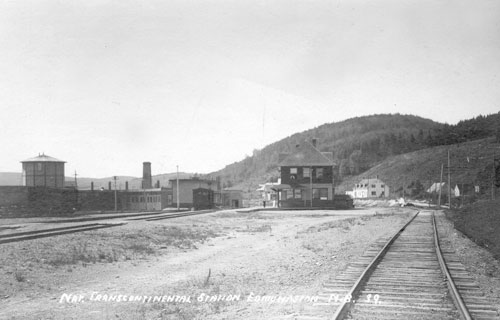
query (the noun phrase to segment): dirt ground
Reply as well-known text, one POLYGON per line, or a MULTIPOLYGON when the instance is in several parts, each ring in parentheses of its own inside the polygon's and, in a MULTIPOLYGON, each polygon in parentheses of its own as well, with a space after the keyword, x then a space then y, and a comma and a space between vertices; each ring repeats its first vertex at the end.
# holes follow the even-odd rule
MULTIPOLYGON (((293 319, 312 303, 307 299, 321 292, 323 282, 344 270, 349 262, 359 257, 372 242, 381 237, 392 235, 414 211, 398 208, 368 208, 363 210, 339 211, 284 211, 244 213, 229 211, 176 219, 151 222, 138 221, 122 227, 9 244, 0 246, 0 319, 293 319)), ((491 276, 498 276, 498 264, 492 272, 491 276)), ((459 250, 468 250, 466 239, 459 250)), ((476 273, 486 276, 486 270, 481 270, 476 273)))

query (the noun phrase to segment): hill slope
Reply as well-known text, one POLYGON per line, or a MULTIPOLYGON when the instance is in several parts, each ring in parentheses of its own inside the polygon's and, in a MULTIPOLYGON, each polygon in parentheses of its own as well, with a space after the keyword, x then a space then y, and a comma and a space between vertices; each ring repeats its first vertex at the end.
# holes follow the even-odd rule
POLYGON ((338 180, 347 176, 359 174, 389 156, 421 149, 427 147, 427 141, 444 126, 434 121, 411 115, 387 114, 385 115, 375 115, 349 119, 341 122, 326 124, 291 136, 269 145, 261 150, 255 151, 253 155, 239 162, 234 163, 217 172, 211 174, 220 175, 223 181, 229 184, 242 186, 245 191, 251 191, 257 184, 277 178, 278 154, 284 152, 289 152, 295 145, 314 138, 318 138, 318 150, 333 152, 338 171, 338 180))
POLYGON ((450 177, 452 187, 457 183, 476 184, 480 186, 481 193, 487 197, 491 190, 491 186, 493 170, 493 155, 500 156, 500 144, 493 137, 485 139, 472 141, 464 143, 444 146, 439 146, 404 154, 390 157, 361 174, 344 179, 337 187, 336 192, 341 193, 347 190, 351 190, 354 184, 363 178, 374 178, 378 176, 390 187, 391 194, 401 195, 403 184, 409 193, 408 186, 415 186, 418 180, 425 190, 434 182, 439 182, 441 178, 441 167, 443 166, 442 182, 447 182, 448 167, 447 163, 448 151, 450 152, 450 177))
POLYGON ((341 122, 326 124, 291 136, 271 144, 260 150, 254 151, 253 155, 227 166, 223 169, 211 174, 221 176, 224 185, 235 185, 248 193, 253 193, 258 184, 268 181, 274 181, 278 176, 277 166, 279 153, 289 151, 297 144, 314 137, 318 139, 318 148, 322 151, 333 151, 335 162, 337 166, 337 181, 349 181, 390 157, 441 145, 447 145, 480 139, 495 135, 500 121, 500 113, 487 116, 481 116, 471 119, 462 121, 455 125, 441 124, 431 120, 411 115, 389 114, 373 115, 349 119, 341 122))

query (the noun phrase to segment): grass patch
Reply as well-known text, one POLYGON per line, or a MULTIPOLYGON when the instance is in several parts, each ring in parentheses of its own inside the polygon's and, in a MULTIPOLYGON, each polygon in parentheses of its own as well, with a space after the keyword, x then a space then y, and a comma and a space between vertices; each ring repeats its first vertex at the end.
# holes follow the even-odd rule
POLYGON ((77 234, 65 235, 53 238, 39 239, 30 242, 29 246, 22 242, 10 245, 4 245, 0 261, 3 266, 10 266, 14 261, 17 265, 38 264, 47 265, 56 267, 60 266, 81 264, 85 266, 92 263, 110 263, 127 260, 142 259, 159 254, 162 249, 172 248, 187 249, 197 249, 196 244, 205 242, 209 238, 220 235, 212 230, 205 227, 201 228, 184 228, 172 226, 156 226, 147 230, 125 230, 121 233, 114 230, 102 230, 84 234, 77 234))
POLYGON ((485 248, 493 254, 496 259, 500 260, 500 233, 497 231, 500 230, 500 215, 497 210, 500 206, 500 200, 491 201, 491 200, 477 202, 459 209, 450 210, 446 210, 446 215, 454 224, 455 228, 467 236, 477 244, 485 248))
POLYGON ((19 282, 25 282, 26 280, 26 273, 22 270, 15 270, 14 275, 16 281, 19 282))
MULTIPOLYGON (((184 282, 181 284, 182 292, 177 292, 180 301, 178 301, 140 305, 134 312, 126 315, 123 319, 133 319, 137 318, 146 319, 178 320, 205 319, 207 315, 219 314, 228 304, 236 302, 228 301, 198 301, 198 297, 202 294, 206 297, 224 296, 229 292, 234 292, 234 288, 229 288, 221 275, 211 276, 211 271, 207 271, 207 275, 200 275, 184 282), (190 297, 190 303, 183 302, 182 297, 190 297)), ((167 287, 164 292, 171 292, 167 287)))
POLYGON ((338 228, 344 231, 349 231, 352 226, 357 225, 363 225, 366 220, 367 217, 363 217, 359 218, 350 218, 339 220, 323 223, 319 225, 310 227, 304 231, 302 232, 306 233, 310 233, 326 231, 326 230, 338 228))
POLYGON ((272 226, 269 224, 265 224, 258 226, 251 226, 247 224, 246 227, 247 228, 238 229, 235 231, 242 232, 256 233, 259 232, 267 232, 272 233, 272 226))

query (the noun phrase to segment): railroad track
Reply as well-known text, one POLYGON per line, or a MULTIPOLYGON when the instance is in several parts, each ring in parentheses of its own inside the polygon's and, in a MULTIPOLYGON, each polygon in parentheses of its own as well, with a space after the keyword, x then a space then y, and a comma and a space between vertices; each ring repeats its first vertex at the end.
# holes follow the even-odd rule
MULTIPOLYGON (((0 244, 14 242, 29 240, 60 235, 73 233, 94 230, 113 227, 124 225, 126 223, 92 223, 90 224, 77 225, 71 226, 29 231, 6 234, 0 234, 0 244)), ((159 214, 140 216, 142 217, 137 218, 126 219, 128 220, 141 220, 152 221, 177 218, 182 217, 202 214, 214 211, 212 210, 202 210, 204 211, 183 212, 172 214, 157 215, 159 214)))
POLYGON ((199 211, 192 211, 176 213, 172 214, 168 214, 157 216, 151 216, 136 218, 126 219, 129 220, 140 220, 153 221, 160 220, 169 219, 188 216, 197 215, 208 213, 215 212, 215 210, 201 210, 199 211))
POLYGON ((92 224, 88 224, 54 228, 21 232, 0 235, 0 244, 6 243, 23 241, 41 238, 54 236, 73 233, 94 230, 113 227, 124 225, 124 223, 110 224, 104 224, 94 223, 92 224))
POLYGON ((451 250, 441 252, 434 214, 426 211, 413 215, 406 225, 390 238, 381 240, 372 245, 358 261, 351 263, 343 274, 325 283, 320 298, 307 315, 303 315, 298 319, 364 319, 368 320, 380 319, 389 320, 412 319, 439 320, 474 319, 481 320, 500 319, 498 312, 493 302, 484 298, 478 287, 451 250))

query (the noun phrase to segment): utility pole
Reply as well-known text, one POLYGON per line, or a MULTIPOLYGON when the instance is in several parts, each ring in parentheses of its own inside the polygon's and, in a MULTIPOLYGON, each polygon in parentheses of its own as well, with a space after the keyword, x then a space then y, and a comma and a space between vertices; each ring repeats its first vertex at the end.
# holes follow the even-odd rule
POLYGON ((367 187, 367 198, 371 197, 370 196, 370 178, 368 175, 368 179, 367 182, 368 180, 367 187))
MULTIPOLYGON (((431 205, 432 199, 432 193, 429 193, 429 198, 428 207, 432 206, 431 205)), ((429 170, 429 185, 432 185, 432 174, 429 170)))
POLYGON ((493 157, 493 168, 492 177, 491 192, 491 196, 492 200, 495 200, 495 191, 496 187, 495 183, 496 171, 496 151, 494 148, 493 157))
MULTIPOLYGON (((113 177, 114 181, 114 211, 117 212, 117 190, 116 186, 117 176, 115 176, 113 177)), ((75 175, 76 177, 76 173, 75 171, 75 175)))
POLYGON ((312 209, 313 205, 313 190, 312 177, 313 171, 311 166, 310 168, 310 186, 311 202, 310 206, 312 209))
POLYGON ((74 177, 75 181, 75 187, 77 190, 77 173, 75 169, 74 175, 75 179, 74 177))
POLYGON ((444 166, 442 163, 441 168, 440 181, 439 185, 439 189, 438 204, 438 208, 442 207, 441 206, 441 197, 442 187, 443 171, 443 166, 444 166))
POLYGON ((448 169, 448 194, 449 208, 450 210, 452 206, 451 203, 451 184, 450 167, 450 150, 448 149, 447 159, 448 169))
POLYGON ((176 197, 177 207, 177 211, 181 210, 180 209, 179 196, 179 167, 177 164, 176 169, 177 167, 176 182, 176 197))
POLYGON ((403 203, 404 203, 406 202, 405 197, 405 190, 406 180, 406 176, 404 177, 403 186, 403 203))

